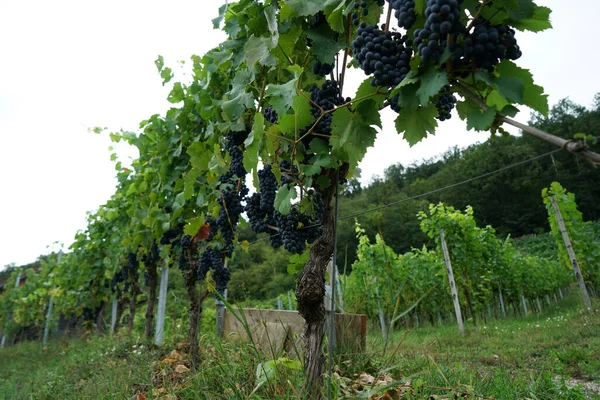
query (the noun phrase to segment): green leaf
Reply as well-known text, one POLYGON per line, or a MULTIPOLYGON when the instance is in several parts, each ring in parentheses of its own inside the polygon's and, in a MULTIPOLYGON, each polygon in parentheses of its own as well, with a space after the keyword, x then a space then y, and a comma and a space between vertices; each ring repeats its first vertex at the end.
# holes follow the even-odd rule
POLYGON ((529 70, 517 66, 514 62, 508 60, 504 60, 496 66, 495 71, 500 77, 511 77, 520 79, 524 85, 523 94, 523 101, 520 103, 528 106, 546 116, 548 112, 548 103, 547 98, 548 96, 543 93, 543 88, 534 84, 533 77, 529 70))
POLYGON ((414 9, 417 15, 423 15, 425 14, 426 4, 426 0, 415 0, 415 5, 414 9))
POLYGON ((356 166, 362 159, 368 148, 373 146, 377 132, 371 125, 381 126, 381 122, 378 108, 373 100, 368 100, 363 102, 352 112, 346 107, 337 110, 333 113, 332 122, 332 136, 330 140, 334 154, 341 160, 347 160, 352 167, 356 166))
POLYGON ((157 59, 154 62, 159 72, 161 72, 164 66, 164 59, 162 55, 159 55, 157 59))
POLYGON ((336 31, 341 33, 345 32, 345 27, 346 19, 344 16, 345 4, 346 4, 345 0, 327 0, 325 7, 325 12, 328 22, 332 29, 336 31))
POLYGON ((498 90, 501 95, 511 102, 521 103, 523 100, 523 93, 525 85, 521 79, 512 77, 501 76, 495 80, 494 85, 498 90))
POLYGON ((345 46, 332 39, 335 37, 335 32, 330 28, 328 24, 324 24, 312 29, 307 29, 307 37, 311 39, 312 41, 311 53, 321 62, 331 64, 335 61, 335 54, 345 46))
POLYGON ((258 163, 258 159, 259 147, 261 140, 264 135, 264 126, 265 122, 263 114, 256 113, 255 116, 254 122, 252 130, 250 134, 244 143, 245 147, 243 162, 244 167, 248 171, 255 169, 258 163))
POLYGON ((506 105, 500 112, 501 115, 505 116, 514 117, 518 114, 519 110, 519 109, 511 105, 506 105))
POLYGON ((200 229, 204 224, 204 219, 200 218, 195 218, 188 220, 187 223, 184 228, 184 233, 189 236, 193 237, 197 234, 200 229))
POLYGON ((297 197, 297 193, 295 187, 289 187, 291 186, 286 184, 281 186, 276 195, 274 203, 274 208, 282 214, 285 215, 289 214, 291 209, 291 201, 297 197))
POLYGON ((430 98, 438 94, 439 92, 444 86, 449 84, 446 73, 445 71, 441 71, 437 69, 431 68, 425 72, 420 80, 421 84, 419 88, 416 92, 420 102, 423 106, 428 104, 430 98))
POLYGON ((271 38, 263 37, 257 37, 253 36, 249 38, 244 47, 245 57, 245 62, 249 68, 253 68, 256 63, 266 66, 275 66, 277 63, 277 59, 271 54, 270 49, 273 48, 271 38))
POLYGON ((247 108, 253 107, 254 98, 251 94, 246 92, 246 88, 254 79, 252 72, 246 69, 243 69, 238 71, 233 81, 232 87, 231 91, 225 94, 223 103, 222 104, 222 108, 229 119, 233 121, 238 119, 243 114, 247 108))
POLYGON ((182 85, 178 82, 176 82, 172 90, 169 94, 168 97, 168 101, 172 103, 178 103, 182 101, 184 99, 185 95, 182 85))
POLYGON ((172 79, 174 75, 172 72, 171 68, 167 67, 162 70, 160 74, 162 79, 163 79, 162 85, 164 86, 167 83, 172 79))
POLYGON ((438 114, 437 108, 432 103, 426 107, 420 107, 415 110, 411 110, 407 108, 402 108, 395 122, 396 128, 398 133, 403 133, 403 137, 408 143, 412 147, 423 139, 429 134, 435 134, 435 130, 437 126, 437 122, 435 118, 438 114))
POLYGON ((297 94, 295 85, 297 81, 297 77, 284 84, 279 85, 273 84, 268 85, 265 91, 266 97, 270 98, 270 103, 281 118, 286 113, 288 109, 292 107, 293 101, 297 94))
POLYGON ((378 88, 371 85, 371 78, 366 78, 361 84, 357 90, 356 94, 352 102, 352 106, 354 107, 358 106, 362 101, 371 100, 375 102, 378 108, 382 108, 387 97, 387 95, 383 94, 378 94, 378 88))
POLYGON ((547 7, 541 6, 536 5, 533 12, 532 17, 523 19, 516 21, 512 21, 511 25, 517 29, 521 31, 526 31, 539 32, 547 29, 551 29, 552 27, 550 20, 551 9, 547 7))
POLYGON ((496 108, 491 106, 488 110, 484 111, 474 108, 470 111, 467 117, 467 130, 475 129, 477 131, 487 131, 490 127, 494 121, 496 116, 496 108))
POLYGON ((325 5, 325 2, 321 0, 288 0, 287 3, 290 7, 297 15, 301 16, 305 16, 314 15, 323 10, 325 5))

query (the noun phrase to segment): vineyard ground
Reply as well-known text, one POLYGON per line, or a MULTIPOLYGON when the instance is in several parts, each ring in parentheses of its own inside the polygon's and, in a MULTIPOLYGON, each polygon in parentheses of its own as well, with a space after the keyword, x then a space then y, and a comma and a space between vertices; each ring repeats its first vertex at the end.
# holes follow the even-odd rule
MULTIPOLYGON (((469 398, 528 399, 600 399, 600 316, 598 312, 587 315, 578 310, 576 292, 557 306, 548 307, 544 313, 526 318, 495 321, 477 327, 469 326, 463 336, 458 335, 454 326, 431 327, 395 332, 385 347, 375 328, 371 330, 366 353, 339 356, 333 382, 332 397, 355 396, 372 391, 388 391, 391 397, 371 397, 376 398, 426 398, 448 399, 457 394, 469 398), (381 379, 381 386, 370 383, 381 379)), ((185 354, 180 351, 183 334, 174 338, 162 349, 155 349, 125 335, 114 337, 89 335, 75 340, 53 342, 44 350, 39 343, 26 343, 2 350, 0 354, 0 399, 199 399, 296 398, 303 379, 303 372, 289 363, 257 389, 256 367, 268 359, 258 355, 250 346, 219 342, 209 334, 202 335, 201 342, 203 363, 200 372, 194 375, 184 367, 185 354)))

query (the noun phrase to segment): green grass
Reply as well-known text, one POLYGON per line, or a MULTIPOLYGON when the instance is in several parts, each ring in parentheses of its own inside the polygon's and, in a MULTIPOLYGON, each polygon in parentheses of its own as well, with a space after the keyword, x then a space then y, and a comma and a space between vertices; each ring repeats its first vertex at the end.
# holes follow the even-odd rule
MULTIPOLYGON (((577 298, 573 295, 558 307, 549 308, 545 313, 527 318, 492 321, 478 327, 468 326, 464 335, 458 334, 455 326, 428 327, 409 331, 398 330, 391 335, 385 352, 376 328, 371 329, 366 353, 337 356, 332 390, 334 396, 366 394, 373 387, 359 383, 357 375, 362 372, 375 376, 385 372, 396 382, 388 389, 379 388, 379 392, 388 391, 392 398, 399 398, 399 386, 405 385, 404 398, 428 399, 430 395, 449 396, 461 393, 475 399, 477 395, 500 399, 575 399, 600 398, 599 392, 561 383, 564 379, 575 378, 580 382, 600 382, 600 315, 580 313, 576 306, 577 298)), ((256 369, 258 365, 273 357, 259 355, 250 345, 217 341, 211 333, 201 336, 202 366, 197 374, 175 372, 174 366, 161 366, 160 362, 184 337, 180 331, 161 349, 152 348, 135 339, 122 335, 112 338, 108 336, 94 336, 68 341, 54 342, 44 351, 39 343, 26 343, 0 351, 0 399, 131 399, 138 393, 144 393, 147 398, 174 399, 202 399, 295 398, 301 391, 303 374, 300 370, 280 366, 269 380, 257 389, 256 369)))

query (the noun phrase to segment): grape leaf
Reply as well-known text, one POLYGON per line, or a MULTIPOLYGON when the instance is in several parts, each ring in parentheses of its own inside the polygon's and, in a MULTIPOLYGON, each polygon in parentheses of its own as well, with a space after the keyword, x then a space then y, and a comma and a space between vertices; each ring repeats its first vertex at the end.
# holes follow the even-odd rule
POLYGON ((475 129, 477 131, 484 131, 488 130, 494 121, 496 114, 496 107, 490 107, 489 109, 484 111, 477 108, 472 108, 467 117, 467 130, 475 129))
POLYGON ((525 85, 522 80, 514 77, 500 76, 499 78, 495 79, 494 84, 500 94, 504 97, 511 102, 520 103, 523 101, 523 93, 525 85))
POLYGON ((332 38, 335 37, 335 32, 330 28, 328 24, 324 24, 312 29, 307 29, 307 37, 311 39, 312 41, 311 53, 321 62, 331 64, 334 62, 334 55, 345 46, 341 43, 339 43, 332 38))
POLYGON ((422 105, 427 105, 430 98, 438 94, 440 90, 444 86, 449 84, 446 72, 436 69, 431 68, 425 72, 420 80, 421 84, 419 88, 416 92, 419 100, 422 105))
POLYGON ((415 110, 411 110, 406 108, 402 108, 395 122, 396 128, 398 133, 403 133, 404 138, 408 143, 412 147, 423 139, 429 134, 434 134, 437 126, 437 122, 435 118, 438 114, 437 108, 432 103, 426 107, 420 107, 415 110))
POLYGON ((193 218, 189 220, 188 220, 186 226, 185 224, 184 230, 185 234, 189 236, 194 237, 198 234, 201 228, 204 224, 204 218, 193 218))
POLYGON ((366 100, 371 100, 375 102, 378 108, 382 108, 387 97, 385 94, 378 94, 378 88, 371 85, 371 78, 367 78, 362 82, 357 91, 352 103, 353 107, 357 106, 362 102, 366 100))
POLYGON ((504 60, 495 67, 495 73, 501 77, 511 77, 520 79, 524 83, 523 95, 523 99, 520 103, 528 106, 546 116, 548 112, 548 106, 547 95, 543 94, 544 91, 542 87, 534 84, 533 77, 529 70, 517 66, 514 62, 508 60, 504 60))
POLYGON ((274 205, 275 209, 281 213, 281 214, 286 215, 290 213, 291 207, 291 201, 296 198, 297 195, 295 187, 290 188, 288 184, 281 186, 277 193, 275 198, 274 205))
POLYGON ((323 10, 325 6, 325 2, 321 0, 288 0, 287 3, 290 7, 297 15, 301 16, 305 16, 314 15, 323 10))
POLYGON ((547 7, 539 6, 535 6, 532 17, 510 22, 512 26, 521 31, 526 31, 539 32, 547 29, 551 29, 552 27, 550 20, 551 9, 547 7))
POLYGON ((344 18, 345 2, 344 0, 328 0, 325 5, 325 13, 327 17, 327 20, 332 29, 338 32, 343 33, 345 30, 345 23, 346 19, 344 18))
POLYGON ((348 160, 351 168, 355 167, 364 156, 368 147, 371 147, 374 143, 377 132, 371 125, 381 126, 381 121, 377 106, 373 100, 368 100, 363 102, 352 112, 346 107, 337 110, 333 113, 332 124, 332 135, 330 142, 334 154, 342 160, 348 160))
POLYGON ((272 38, 251 36, 246 43, 244 47, 245 56, 245 60, 248 67, 251 68, 257 63, 266 66, 275 66, 277 63, 277 59, 270 53, 270 49, 274 47, 271 42, 272 38))
POLYGON ((178 82, 176 82, 171 92, 169 93, 168 97, 168 101, 175 104, 180 102, 184 99, 185 95, 182 85, 178 82))
POLYGON ((274 84, 268 85, 265 91, 265 95, 270 98, 270 103, 279 116, 283 116, 292 105, 293 104, 293 100, 296 95, 296 89, 295 85, 297 80, 297 78, 291 80, 284 84, 278 85, 274 84))

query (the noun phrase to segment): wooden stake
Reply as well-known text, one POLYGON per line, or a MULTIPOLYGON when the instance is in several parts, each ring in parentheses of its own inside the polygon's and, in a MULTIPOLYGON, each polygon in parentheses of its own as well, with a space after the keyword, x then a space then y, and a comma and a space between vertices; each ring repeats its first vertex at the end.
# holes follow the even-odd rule
POLYGON ((458 326, 459 333, 463 333, 464 329, 459 300, 458 294, 453 274, 453 272, 449 254, 445 239, 444 231, 443 228, 440 232, 440 236, 448 277, 450 287, 458 326))
POLYGON ((563 219, 556 198, 552 196, 551 201, 557 220, 561 234, 567 250, 580 291, 584 306, 587 310, 591 310, 591 301, 582 276, 580 268, 563 219))
POLYGON ((154 339, 154 343, 158 346, 162 346, 163 342, 164 330, 164 324, 166 311, 167 293, 168 281, 168 277, 169 269, 164 261, 161 270, 160 284, 159 289, 158 306, 154 339))

